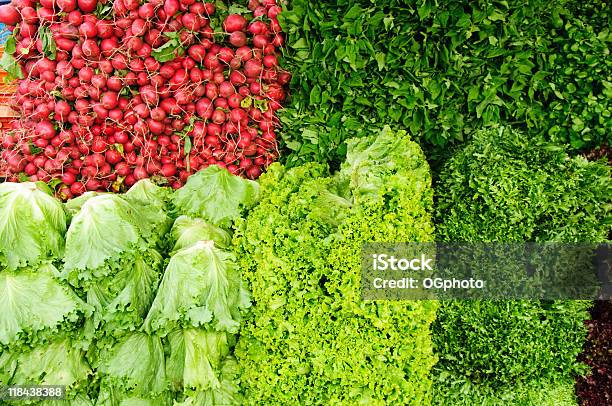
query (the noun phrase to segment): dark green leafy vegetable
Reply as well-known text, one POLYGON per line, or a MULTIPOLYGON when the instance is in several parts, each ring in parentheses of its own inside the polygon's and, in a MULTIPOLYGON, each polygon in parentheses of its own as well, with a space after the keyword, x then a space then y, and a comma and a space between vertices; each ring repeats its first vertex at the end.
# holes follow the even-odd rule
MULTIPOLYGON (((609 167, 601 163, 587 162, 583 157, 569 158, 562 149, 548 145, 533 145, 526 134, 506 128, 478 131, 472 140, 443 166, 437 190, 438 238, 442 241, 492 241, 517 242, 521 241, 604 242, 611 230, 611 208, 612 184, 609 167)), ((434 326, 434 342, 440 359, 435 371, 435 403, 440 405, 459 404, 539 404, 532 388, 547 387, 551 398, 563 397, 556 404, 572 402, 573 375, 584 372, 584 366, 576 362, 577 355, 581 352, 586 334, 584 323, 591 303, 587 301, 452 301, 444 302, 434 326)))
POLYGON ((475 129, 507 122, 525 129, 531 139, 544 138, 576 148, 596 146, 609 139, 612 128, 612 59, 610 55, 610 17, 608 1, 598 0, 581 7, 580 2, 551 2, 547 0, 471 1, 436 2, 428 0, 418 2, 397 0, 375 3, 365 0, 315 2, 296 0, 278 17, 288 37, 284 65, 292 74, 290 103, 281 115, 283 140, 290 153, 284 160, 291 166, 310 161, 338 160, 346 153, 346 138, 366 136, 372 127, 409 128, 412 135, 430 152, 428 158, 437 158, 445 154, 447 146, 467 139, 475 129))

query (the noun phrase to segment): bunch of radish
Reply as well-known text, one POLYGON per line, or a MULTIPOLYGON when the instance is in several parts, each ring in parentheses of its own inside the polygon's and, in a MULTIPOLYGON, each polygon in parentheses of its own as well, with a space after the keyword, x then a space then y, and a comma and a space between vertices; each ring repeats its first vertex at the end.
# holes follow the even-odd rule
POLYGON ((18 82, 14 106, 21 116, 12 130, 1 135, 0 175, 11 181, 27 180, 51 182, 61 198, 68 199, 86 191, 123 190, 142 178, 153 178, 177 188, 182 186, 190 174, 209 165, 225 166, 233 174, 255 179, 279 156, 275 130, 279 123, 275 114, 285 97, 285 86, 290 80, 290 74, 279 67, 277 54, 283 45, 283 37, 277 17, 281 10, 276 0, 250 0, 247 7, 235 6, 217 10, 214 3, 201 3, 194 0, 108 0, 14 0, 11 4, 0 7, 0 21, 13 29, 14 55, 23 76, 18 82))

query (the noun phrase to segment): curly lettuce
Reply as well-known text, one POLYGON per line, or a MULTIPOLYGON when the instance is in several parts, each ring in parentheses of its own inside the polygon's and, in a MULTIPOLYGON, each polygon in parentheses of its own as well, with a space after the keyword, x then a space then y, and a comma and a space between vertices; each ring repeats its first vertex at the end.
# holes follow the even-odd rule
POLYGON ((4 352, 0 354, 0 382, 12 385, 30 385, 34 382, 38 385, 66 385, 68 392, 76 392, 80 389, 85 388, 93 373, 85 358, 84 353, 76 341, 66 336, 61 336, 53 342, 37 346, 24 352, 4 352))
POLYGON ((93 315, 86 322, 87 329, 100 338, 105 335, 112 337, 120 337, 127 331, 134 331, 139 329, 155 296, 161 275, 163 260, 162 256, 156 251, 152 249, 143 253, 141 257, 125 261, 117 272, 88 287, 86 291, 87 303, 95 309, 93 315))
POLYGON ((289 169, 275 163, 260 179, 261 201, 244 220, 237 223, 234 240, 243 273, 253 296, 254 305, 243 323, 235 353, 243 373, 241 381, 246 404, 427 404, 431 402, 431 369, 435 362, 430 327, 437 310, 437 303, 428 301, 401 302, 383 301, 362 301, 360 288, 362 243, 371 242, 433 242, 433 194, 428 165, 419 147, 403 132, 385 132, 349 143, 348 160, 337 174, 331 176, 327 167, 319 164, 309 164, 289 169))
POLYGON ((185 185, 175 193, 173 202, 178 213, 204 219, 217 226, 224 227, 229 227, 234 220, 240 217, 244 209, 250 208, 257 202, 259 195, 259 186, 256 182, 232 175, 225 169, 215 165, 211 165, 189 177, 185 185))
POLYGON ((198 390, 216 389, 221 387, 219 372, 224 361, 230 353, 231 338, 225 332, 211 332, 201 329, 180 329, 169 333, 167 337, 169 345, 169 355, 166 362, 166 376, 175 390, 181 390, 185 389, 198 390))
POLYGON ((64 235, 66 231, 66 214, 61 203, 53 197, 47 187, 38 183, 8 183, 0 183, 0 264, 10 269, 14 269, 28 265, 33 266, 47 260, 55 260, 61 257, 64 251, 64 235))
POLYGON ((215 331, 237 332, 241 318, 240 310, 249 306, 248 297, 243 287, 241 278, 234 255, 215 247, 213 241, 199 241, 175 253, 168 264, 154 301, 144 323, 145 330, 149 332, 167 332, 179 327, 212 327, 215 331))

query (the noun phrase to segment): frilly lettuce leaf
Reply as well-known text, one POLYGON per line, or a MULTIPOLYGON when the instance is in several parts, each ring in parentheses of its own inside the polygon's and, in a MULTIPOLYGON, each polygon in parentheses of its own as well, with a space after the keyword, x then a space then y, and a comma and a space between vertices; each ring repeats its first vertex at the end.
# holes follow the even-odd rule
POLYGON ((174 203, 177 213, 202 218, 211 222, 215 225, 227 228, 231 225, 232 221, 240 217, 242 208, 249 208, 257 202, 259 195, 259 187, 257 183, 231 174, 225 169, 212 164, 205 169, 191 176, 183 187, 176 192, 174 198, 174 203))
POLYGON ((174 330, 176 326, 195 327, 211 325, 214 330, 237 333, 241 317, 240 310, 250 305, 247 292, 243 287, 235 257, 231 254, 215 247, 213 241, 199 241, 194 244, 177 252, 170 260, 155 298, 144 324, 145 331, 162 333, 174 330))
POLYGON ((143 395, 136 396, 119 388, 103 384, 100 389, 97 401, 96 402, 96 406, 169 406, 173 405, 171 393, 166 392, 149 396, 143 395))
POLYGON ((153 231, 152 235, 143 236, 152 241, 156 241, 168 231, 172 222, 168 214, 169 208, 169 203, 172 197, 172 190, 168 188, 159 186, 155 184, 148 179, 143 179, 135 183, 122 197, 134 207, 139 217, 145 222, 153 226, 151 230, 153 231))
POLYGON ((214 241, 215 245, 222 248, 227 249, 231 248, 232 238, 230 233, 203 220, 198 218, 193 218, 186 216, 179 216, 175 221, 171 230, 171 237, 174 244, 173 252, 187 247, 198 241, 205 241, 209 240, 214 241))
POLYGON ((99 357, 102 361, 98 369, 102 377, 102 385, 111 392, 116 391, 127 393, 131 396, 148 398, 156 394, 162 394, 166 389, 165 366, 163 346, 159 337, 138 332, 134 332, 127 336, 106 353, 99 357))
POLYGON ((92 197, 84 203, 80 210, 74 217, 66 235, 65 270, 80 269, 95 269, 102 266, 108 259, 121 256, 125 252, 133 251, 133 246, 139 242, 141 231, 136 220, 136 214, 130 204, 117 195, 105 194, 92 197))
POLYGON ((209 332, 199 329, 179 329, 168 334, 169 354, 166 364, 166 374, 174 390, 179 391, 189 388, 196 390, 203 390, 221 387, 219 370, 221 370, 222 362, 229 354, 230 349, 227 333, 209 332))
POLYGON ((239 405, 243 405, 243 399, 240 393, 239 381, 240 373, 238 365, 236 361, 233 357, 229 356, 224 362, 220 374, 220 385, 216 388, 203 391, 197 391, 192 393, 181 402, 175 402, 175 406, 198 406, 239 405))
POLYGON ((122 257, 140 255, 142 251, 154 245, 160 238, 166 230, 168 225, 168 218, 165 212, 149 209, 143 209, 143 204, 135 201, 129 202, 118 195, 110 194, 103 194, 89 198, 82 206, 81 209, 73 218, 66 236, 66 252, 64 270, 64 276, 69 278, 73 284, 79 285, 79 280, 87 280, 104 276, 106 273, 79 272, 79 270, 97 270, 108 267, 108 262, 119 261, 122 257), (157 213, 157 218, 153 219, 153 212, 157 213))
POLYGON ((71 217, 77 214, 81 209, 83 205, 91 198, 103 194, 102 192, 88 191, 83 194, 77 197, 71 199, 67 201, 64 205, 67 213, 71 217))
POLYGON ((136 330, 141 326, 144 319, 154 298, 161 275, 161 270, 163 263, 163 258, 157 251, 150 249, 138 257, 124 264, 116 274, 102 279, 98 282, 88 287, 87 292, 87 301, 95 310, 93 316, 87 319, 88 329, 97 331, 98 335, 103 334, 118 337, 127 330, 132 331, 136 330))
POLYGON ((418 179, 423 179, 423 188, 428 187, 430 178, 429 169, 422 151, 418 145, 411 140, 406 131, 393 131, 386 125, 377 136, 373 137, 354 138, 347 141, 347 156, 338 175, 338 180, 340 184, 346 181, 355 203, 360 203, 364 200, 377 199, 387 186, 391 187, 394 182, 390 179, 404 176, 410 176, 411 180, 418 179))
POLYGON ((58 271, 51 265, 47 265, 36 270, 26 269, 18 272, 4 271, 0 272, 0 346, 11 344, 18 340, 25 342, 42 341, 40 336, 37 341, 34 336, 45 330, 47 334, 51 334, 67 322, 75 323, 80 320, 81 316, 92 311, 70 288, 60 283, 56 278, 58 271))
POLYGON ((67 385, 69 391, 76 390, 87 383, 90 378, 92 371, 85 359, 83 350, 69 338, 62 337, 53 342, 38 346, 26 352, 21 353, 3 352, 0 356, 0 382, 7 383, 11 385, 30 385, 34 383, 38 385, 67 385))
POLYGON ((48 188, 43 187, 36 183, 12 183, 8 182, 0 184, 0 263, 11 269, 29 265, 35 265, 47 259, 58 259, 63 255, 64 243, 64 235, 66 231, 66 216, 62 204, 47 192, 48 188))

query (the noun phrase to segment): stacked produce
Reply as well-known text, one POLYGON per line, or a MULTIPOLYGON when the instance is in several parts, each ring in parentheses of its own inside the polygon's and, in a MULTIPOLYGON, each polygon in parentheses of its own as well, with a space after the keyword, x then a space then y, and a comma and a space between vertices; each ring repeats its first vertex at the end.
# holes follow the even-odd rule
POLYGON ((231 251, 231 228, 234 220, 258 201, 258 184, 238 177, 217 166, 212 166, 190 178, 182 192, 175 194, 146 180, 139 181, 125 194, 88 192, 64 205, 53 196, 46 185, 31 183, 4 183, 0 185, 1 230, 0 267, 0 382, 11 385, 36 384, 67 385, 68 401, 81 405, 115 405, 133 403, 155 406, 172 404, 199 405, 241 404, 239 367, 232 354, 244 311, 250 306, 249 294, 243 286, 236 258, 231 251), (195 194, 217 189, 214 200, 192 199, 195 194), (169 214, 180 215, 174 223, 169 214))
MULTIPOLYGON (((569 158, 563 150, 549 145, 530 144, 527 134, 506 128, 477 131, 472 141, 454 155, 443 168, 438 189, 438 218, 437 237, 440 241, 567 242, 605 242, 610 231, 610 199, 612 188, 610 168, 603 163, 589 162, 580 157, 569 158)), ((434 343, 440 360, 435 369, 435 403, 441 405, 486 404, 575 405, 574 376, 586 372, 586 366, 577 361, 587 334, 584 324, 591 302, 566 300, 546 301, 535 300, 469 301, 456 300, 443 302, 434 325, 434 343)))
POLYGON ((66 231, 66 217, 62 204, 50 195, 50 189, 44 185, 29 183, 19 184, 5 183, 0 185, 0 212, 2 217, 0 223, 0 383, 15 385, 28 385, 34 383, 53 385, 66 385, 76 398, 80 398, 87 392, 92 371, 84 357, 83 320, 91 315, 92 309, 61 278, 57 267, 64 252, 64 235, 66 231))
POLYGON ((394 132, 387 128, 378 135, 349 142, 347 161, 333 177, 325 165, 310 164, 290 169, 275 164, 260 178, 261 201, 239 225, 236 240, 240 260, 255 304, 241 331, 236 353, 243 370, 243 386, 248 404, 387 404, 418 405, 431 403, 431 382, 429 371, 435 362, 429 326, 434 319, 437 306, 435 302, 362 301, 360 292, 361 246, 366 242, 433 241, 431 177, 423 153, 405 132, 394 132))
POLYGON ((189 175, 212 164, 226 167, 232 173, 256 179, 278 156, 275 113, 285 97, 284 86, 291 76, 278 66, 277 51, 284 43, 277 16, 281 10, 275 0, 249 1, 248 8, 234 5, 228 8, 224 3, 202 3, 191 0, 158 0, 142 3, 132 0, 99 1, 95 0, 17 0, 12 4, 0 8, 0 21, 15 28, 7 42, 1 66, 19 79, 15 103, 21 116, 13 131, 3 135, 0 175, 11 181, 39 180, 51 183, 63 200, 80 195, 86 191, 122 190, 145 178, 158 178, 175 188, 182 186, 189 175))
POLYGON ((170 233, 170 239, 173 244, 171 255, 158 291, 144 323, 145 331, 161 336, 167 344, 166 361, 166 377, 172 390, 184 394, 178 399, 185 405, 233 405, 242 403, 239 385, 240 372, 231 351, 234 346, 242 317, 241 311, 250 306, 249 296, 242 283, 241 273, 235 256, 229 251, 230 230, 233 220, 240 216, 240 207, 253 205, 259 196, 257 183, 241 179, 218 167, 211 167, 191 178, 185 187, 176 194, 173 201, 177 213, 186 213, 198 217, 190 217, 184 214, 177 219, 170 233), (214 201, 198 198, 215 190, 214 201))

